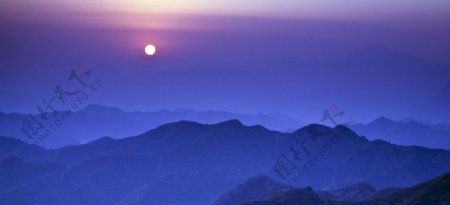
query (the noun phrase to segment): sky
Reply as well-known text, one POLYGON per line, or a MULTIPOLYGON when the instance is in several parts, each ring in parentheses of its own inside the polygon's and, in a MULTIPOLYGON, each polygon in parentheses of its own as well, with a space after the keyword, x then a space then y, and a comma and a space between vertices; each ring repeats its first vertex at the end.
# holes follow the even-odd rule
POLYGON ((380 116, 401 119, 411 117, 436 122, 449 122, 450 58, 450 2, 443 0, 420 1, 414 0, 370 0, 366 1, 344 0, 281 0, 250 0, 246 1, 226 0, 167 0, 163 1, 79 0, 52 1, 48 0, 23 1, 1 0, 0 5, 0 23, 2 30, 0 37, 0 112, 36 112, 37 105, 55 95, 55 86, 67 83, 67 78, 71 70, 80 66, 90 70, 105 83, 85 102, 119 107, 126 110, 152 110, 182 108, 202 110, 223 110, 242 113, 281 112, 312 122, 320 119, 324 109, 336 105, 357 121, 366 122, 380 116), (143 48, 148 44, 154 44, 158 50, 155 56, 146 56, 143 48))
POLYGON ((409 0, 368 0, 364 1, 346 0, 300 0, 296 1, 292 0, 277 1, 269 0, 249 0, 245 1, 231 0, 217 0, 213 1, 205 0, 127 0, 66 0, 62 1, 44 0, 25 0, 20 2, 11 0, 3 0, 3 4, 8 5, 10 9, 32 11, 36 8, 47 11, 83 11, 104 12, 113 11, 131 13, 185 13, 222 14, 251 15, 296 16, 300 17, 315 16, 322 18, 329 18, 358 16, 365 17, 390 14, 399 16, 404 15, 447 15, 448 10, 450 3, 444 0, 433 0, 427 1, 409 0))

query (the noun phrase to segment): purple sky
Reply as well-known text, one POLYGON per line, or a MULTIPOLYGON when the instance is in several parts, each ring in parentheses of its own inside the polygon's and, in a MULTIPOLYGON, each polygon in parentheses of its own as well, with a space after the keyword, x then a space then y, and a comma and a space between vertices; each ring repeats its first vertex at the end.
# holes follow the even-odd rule
POLYGON ((103 79, 104 85, 88 102, 121 107, 127 110, 155 110, 165 108, 191 108, 201 110, 223 110, 246 113, 269 112, 283 112, 311 122, 320 118, 323 110, 331 105, 337 105, 358 121, 367 121, 379 116, 385 116, 397 119, 413 117, 431 121, 450 121, 445 105, 450 78, 450 22, 448 1, 368 1, 362 4, 355 1, 345 0, 338 4, 330 1, 305 1, 301 3, 264 0, 257 4, 253 1, 243 4, 233 1, 219 1, 214 5, 201 1, 153 1, 153 6, 143 1, 133 1, 126 3, 117 0, 105 7, 101 0, 89 8, 84 1, 66 1, 51 5, 44 1, 36 3, 16 3, 8 0, 0 3, 2 33, 0 40, 0 111, 35 112, 36 105, 53 94, 54 86, 65 81, 70 70, 77 65, 83 65, 94 72, 103 79), (144 56, 144 46, 150 43, 157 46, 157 56, 144 56))

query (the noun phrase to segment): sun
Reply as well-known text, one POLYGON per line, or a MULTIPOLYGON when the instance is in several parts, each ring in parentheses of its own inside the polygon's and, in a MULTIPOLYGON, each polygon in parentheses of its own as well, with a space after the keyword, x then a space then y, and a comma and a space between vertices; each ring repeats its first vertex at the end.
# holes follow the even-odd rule
POLYGON ((150 56, 155 54, 156 52, 156 47, 153 45, 150 44, 146 46, 145 48, 145 52, 147 55, 151 55, 150 56))

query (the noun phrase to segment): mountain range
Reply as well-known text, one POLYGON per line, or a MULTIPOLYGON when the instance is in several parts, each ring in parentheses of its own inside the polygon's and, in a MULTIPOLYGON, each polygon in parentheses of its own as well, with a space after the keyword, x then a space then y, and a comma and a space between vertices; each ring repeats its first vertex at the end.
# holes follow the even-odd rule
MULTIPOLYGON (((247 125, 252 125, 259 124, 271 129, 283 131, 295 129, 306 124, 300 120, 280 113, 262 114, 238 114, 222 111, 199 111, 188 109, 163 110, 151 112, 131 112, 122 110, 118 108, 98 105, 90 105, 82 109, 69 115, 62 123, 53 130, 52 134, 45 139, 40 145, 49 148, 56 148, 69 145, 80 144, 95 140, 102 137, 107 136, 114 138, 122 138, 140 134, 150 129, 155 128, 163 124, 183 120, 189 120, 204 123, 216 123, 227 120, 234 119, 238 119, 247 125)), ((31 142, 21 130, 26 114, 12 113, 7 114, 0 112, 0 135, 18 138, 24 141, 31 142)), ((40 120, 40 115, 34 115, 34 118, 40 120)), ((48 116, 54 115, 49 112, 48 116)))
POLYGON ((436 125, 432 124, 428 124, 425 122, 420 122, 416 120, 396 121, 383 117, 381 117, 367 124, 360 124, 349 125, 349 127, 357 133, 366 137, 371 140, 382 139, 395 144, 406 145, 418 145, 433 148, 438 148, 450 150, 450 133, 447 129, 446 124, 440 124, 436 125))
MULTIPOLYGON (((173 205, 184 204, 200 205, 212 204, 222 194, 252 177, 259 176, 268 176, 283 184, 294 187, 310 187, 315 190, 334 190, 362 183, 369 183, 376 189, 395 187, 408 187, 444 174, 450 170, 450 151, 412 146, 399 146, 380 140, 370 141, 356 134, 348 128, 340 125, 334 128, 313 124, 289 133, 272 131, 260 125, 246 126, 236 119, 214 124, 204 124, 188 121, 168 123, 137 136, 120 139, 104 137, 82 145, 67 146, 56 149, 46 149, 36 145, 31 145, 16 139, 0 137, 0 173, 9 173, 0 179, 5 184, 0 191, 0 201, 6 204, 144 204, 150 205, 169 204, 173 205), (290 170, 280 170, 280 162, 292 166, 290 170)), ((280 185, 266 189, 269 191, 287 187, 280 185)))
MULTIPOLYGON (((106 136, 117 139, 138 135, 148 130, 167 123, 183 120, 187 120, 205 123, 212 124, 231 119, 237 119, 246 125, 261 125, 269 129, 284 132, 290 132, 299 127, 306 125, 306 122, 294 117, 279 113, 265 114, 238 114, 222 111, 198 111, 187 109, 163 110, 152 112, 132 112, 124 111, 118 108, 95 105, 90 105, 85 108, 72 114, 66 119, 53 131, 52 135, 48 137, 39 145, 48 148, 56 148, 69 145, 83 144, 106 136)), ((371 140, 379 139, 400 145, 414 145, 432 148, 438 148, 450 150, 450 125, 445 123, 434 124, 415 119, 411 119, 399 121, 392 120, 384 117, 381 117, 373 121, 365 124, 361 123, 348 125, 351 129, 371 140)), ((26 115, 24 114, 12 113, 7 114, 0 112, 0 135, 17 138, 27 142, 31 142, 21 130, 22 124, 26 115)), ((35 119, 39 119, 40 115, 35 115, 35 119)))
POLYGON ((258 177, 252 178, 222 196, 213 205, 295 205, 299 204, 318 205, 355 205, 359 204, 380 205, 408 204, 425 205, 429 205, 433 204, 440 205, 450 204, 450 172, 434 179, 409 188, 385 189, 377 191, 368 184, 359 184, 337 190, 323 191, 314 191, 311 187, 303 188, 295 188, 285 185, 283 186, 267 177, 258 177), (254 190, 254 192, 247 192, 247 190, 254 190))

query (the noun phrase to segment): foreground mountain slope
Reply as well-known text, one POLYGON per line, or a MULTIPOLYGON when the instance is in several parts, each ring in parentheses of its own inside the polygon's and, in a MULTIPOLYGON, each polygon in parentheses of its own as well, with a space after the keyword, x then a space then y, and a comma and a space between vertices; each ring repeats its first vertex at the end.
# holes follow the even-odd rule
POLYGON ((296 205, 300 204, 305 205, 333 205, 337 203, 331 201, 324 198, 319 197, 311 188, 297 188, 285 192, 275 193, 269 196, 264 199, 252 202, 246 202, 241 205, 296 205))
POLYGON ((231 191, 225 193, 218 199, 217 199, 213 205, 229 205, 252 204, 262 204, 269 203, 266 201, 288 201, 288 198, 297 204, 311 203, 312 204, 330 204, 339 201, 347 202, 364 200, 375 194, 376 192, 374 188, 368 184, 359 184, 337 190, 327 191, 313 191, 313 189, 309 187, 301 189, 292 187, 284 184, 273 181, 270 177, 264 176, 257 176, 249 179, 245 182, 232 189, 231 191))
POLYGON ((344 201, 348 202, 357 201, 362 201, 367 199, 371 197, 376 194, 376 189, 372 186, 370 184, 364 183, 359 183, 361 184, 356 184, 351 186, 336 190, 326 191, 316 191, 316 194, 325 198, 335 201, 344 201))
POLYGON ((259 176, 261 177, 256 177, 248 179, 247 181, 231 190, 231 191, 224 194, 217 200, 215 201, 213 205, 238 205, 244 202, 253 201, 261 198, 269 194, 276 192, 280 192, 289 190, 293 188, 293 187, 279 183, 274 181, 269 177, 263 176, 259 176))
POLYGON ((430 181, 417 185, 413 187, 396 191, 384 197, 365 203, 364 204, 384 205, 393 204, 403 204, 420 205, 439 204, 443 205, 450 204, 450 172, 444 175, 430 181))
MULTIPOLYGON (((324 204, 333 205, 352 205, 364 204, 367 205, 398 205, 402 204, 421 205, 445 205, 450 204, 450 172, 434 179, 409 188, 400 189, 382 190, 375 192, 371 190, 367 193, 367 185, 362 185, 365 188, 361 189, 361 184, 352 186, 344 189, 324 192, 315 192, 311 189, 301 189, 295 188, 285 191, 276 191, 265 196, 256 198, 251 202, 242 203, 242 205, 294 205, 299 204, 320 205, 324 204), (344 196, 341 194, 348 195, 366 195, 355 202, 346 198, 340 198, 335 196, 337 195, 344 196), (378 199, 371 199, 371 196, 376 196, 378 199)), ((225 205, 232 205, 231 203, 229 204, 222 204, 225 205)))

